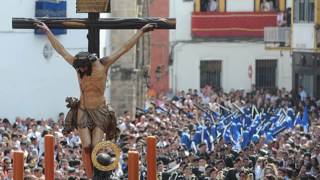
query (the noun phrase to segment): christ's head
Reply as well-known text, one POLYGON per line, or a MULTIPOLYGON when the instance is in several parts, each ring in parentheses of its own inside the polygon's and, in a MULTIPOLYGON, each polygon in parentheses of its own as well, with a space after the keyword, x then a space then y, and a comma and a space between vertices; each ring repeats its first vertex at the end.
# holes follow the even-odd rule
POLYGON ((85 75, 86 75, 90 76, 92 72, 92 65, 98 58, 95 54, 91 54, 87 52, 80 52, 74 57, 76 58, 73 64, 73 66, 77 71, 80 75, 80 79, 81 78, 85 75))

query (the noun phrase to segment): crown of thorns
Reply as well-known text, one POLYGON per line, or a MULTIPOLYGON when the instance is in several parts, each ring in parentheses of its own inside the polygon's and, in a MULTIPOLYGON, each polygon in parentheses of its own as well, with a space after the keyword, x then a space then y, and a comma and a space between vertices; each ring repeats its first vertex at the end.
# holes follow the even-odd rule
POLYGON ((73 65, 76 69, 77 68, 81 66, 86 66, 93 63, 94 62, 98 59, 97 55, 93 53, 91 54, 88 52, 82 52, 78 53, 75 57, 76 58, 74 62, 73 61, 73 65))

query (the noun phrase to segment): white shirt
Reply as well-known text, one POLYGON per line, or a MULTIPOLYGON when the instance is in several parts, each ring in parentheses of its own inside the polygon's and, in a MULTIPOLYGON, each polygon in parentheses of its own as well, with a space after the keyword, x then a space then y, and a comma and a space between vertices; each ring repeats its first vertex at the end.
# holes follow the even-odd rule
POLYGON ((300 99, 301 101, 305 101, 307 97, 307 93, 303 90, 299 92, 300 99))
POLYGON ((209 3, 208 10, 211 11, 216 11, 217 9, 217 2, 214 0, 210 0, 209 3))
POLYGON ((262 3, 262 9, 261 7, 262 11, 267 12, 273 10, 273 6, 272 2, 266 2, 268 1, 262 3))
POLYGON ((148 126, 148 122, 142 122, 144 123, 140 122, 136 124, 136 127, 141 128, 146 128, 148 126))
POLYGON ((30 141, 31 136, 32 138, 34 135, 37 139, 38 141, 41 137, 41 133, 37 131, 36 132, 30 131, 32 132, 29 132, 27 136, 30 141))
POLYGON ((126 124, 124 121, 123 123, 121 123, 118 127, 120 130, 122 132, 126 130, 131 129, 137 130, 137 128, 135 127, 136 126, 131 123, 127 125, 126 124))
POLYGON ((208 96, 203 96, 202 99, 203 104, 209 104, 210 100, 210 97, 208 96))
POLYGON ((156 147, 161 148, 163 148, 167 146, 169 144, 165 141, 161 141, 161 140, 157 143, 156 147))
POLYGON ((278 13, 277 18, 277 25, 279 26, 283 26, 285 23, 284 18, 284 14, 285 13, 282 12, 278 13))
POLYGON ((264 175, 264 171, 263 168, 262 170, 260 166, 256 166, 255 169, 255 179, 258 180, 263 180, 264 175))

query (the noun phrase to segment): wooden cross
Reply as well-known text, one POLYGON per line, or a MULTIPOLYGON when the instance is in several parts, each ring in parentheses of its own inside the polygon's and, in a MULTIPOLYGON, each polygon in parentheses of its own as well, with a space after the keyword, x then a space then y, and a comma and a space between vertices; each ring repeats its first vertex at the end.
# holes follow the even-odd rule
MULTIPOLYGON (((176 25, 176 22, 174 18, 100 18, 100 10, 96 7, 90 6, 90 8, 84 9, 78 9, 90 5, 90 0, 86 1, 87 5, 79 4, 82 0, 78 0, 77 8, 77 12, 88 12, 88 18, 39 18, 35 19, 29 18, 12 18, 12 27, 15 29, 34 29, 38 28, 34 24, 35 22, 40 21, 44 22, 49 28, 76 29, 88 29, 88 36, 87 34, 88 42, 88 52, 97 54, 99 57, 99 39, 100 29, 140 29, 145 25, 151 23, 156 24, 156 29, 175 29, 176 25)), ((106 1, 109 5, 109 0, 99 0, 102 1, 106 1)), ((92 1, 93 3, 97 1, 92 1)))

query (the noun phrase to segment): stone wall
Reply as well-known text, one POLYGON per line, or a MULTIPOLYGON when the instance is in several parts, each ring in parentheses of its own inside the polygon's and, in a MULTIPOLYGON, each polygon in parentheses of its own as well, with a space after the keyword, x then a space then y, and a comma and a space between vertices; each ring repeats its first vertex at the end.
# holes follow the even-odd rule
MULTIPOLYGON (((142 108, 145 98, 146 88, 145 77, 143 72, 145 68, 149 63, 149 45, 148 40, 150 39, 149 35, 145 34, 144 37, 139 40, 138 44, 134 47, 117 61, 110 69, 111 89, 110 93, 111 95, 111 104, 116 111, 117 115, 121 115, 125 110, 129 110, 133 115, 137 106, 142 108)), ((147 16, 143 8, 144 4, 144 0, 114 0, 111 4, 112 17, 132 17, 147 16)), ((111 53, 115 51, 123 45, 127 41, 136 33, 136 30, 111 30, 111 53)))

